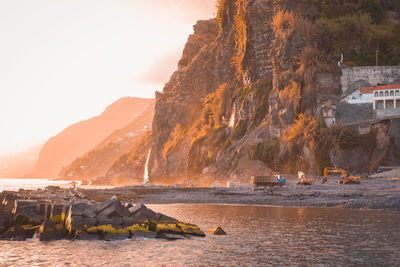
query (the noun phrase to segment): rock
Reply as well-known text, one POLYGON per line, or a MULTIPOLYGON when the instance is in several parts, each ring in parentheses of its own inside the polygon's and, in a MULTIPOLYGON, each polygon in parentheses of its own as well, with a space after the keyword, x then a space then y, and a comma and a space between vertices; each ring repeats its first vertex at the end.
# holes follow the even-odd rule
POLYGON ((68 217, 71 216, 84 216, 86 210, 90 209, 90 205, 86 203, 82 202, 78 202, 80 203, 73 204, 71 205, 68 213, 68 217))
POLYGON ((205 234, 203 231, 202 232, 198 226, 191 224, 187 224, 179 222, 178 221, 177 225, 183 232, 186 235, 200 236, 203 237, 205 236, 205 234))
POLYGON ((122 226, 123 222, 122 217, 118 216, 119 217, 112 217, 112 218, 104 216, 98 215, 96 218, 97 225, 111 225, 114 227, 118 227, 122 226))
POLYGON ((163 233, 179 234, 183 235, 184 234, 181 228, 178 227, 176 223, 172 222, 160 221, 151 221, 150 224, 150 230, 153 231, 157 232, 158 234, 163 233))
POLYGON ((96 218, 87 218, 79 216, 71 216, 67 218, 66 227, 66 228, 69 232, 70 233, 74 233, 77 231, 86 230, 92 227, 97 225, 97 221, 96 218))
POLYGON ((11 222, 12 216, 11 212, 0 211, 0 234, 4 233, 9 227, 11 222))
POLYGON ((183 239, 186 237, 184 236, 179 234, 167 233, 159 233, 161 234, 157 235, 157 238, 160 238, 170 240, 174 240, 183 239))
POLYGON ((46 219, 50 217, 51 213, 51 203, 47 202, 40 202, 37 204, 38 214, 40 215, 44 218, 46 219))
POLYGON ((210 232, 208 233, 215 235, 224 235, 228 234, 220 227, 217 227, 208 231, 210 232))
POLYGON ((57 240, 61 239, 66 236, 68 232, 67 231, 65 227, 61 224, 57 223, 51 220, 45 220, 41 225, 39 229, 39 237, 40 241, 48 241, 57 240))
POLYGON ((103 202, 98 209, 98 214, 101 216, 113 217, 120 216, 129 216, 129 212, 128 208, 122 205, 118 199, 114 196, 109 200, 104 202, 103 202))
POLYGON ((24 210, 32 210, 32 209, 36 211, 37 209, 37 204, 38 204, 37 200, 30 200, 20 199, 16 199, 14 202, 14 207, 12 211, 15 214, 23 211, 24 210))
POLYGON ((13 210, 12 209, 14 208, 15 200, 21 198, 14 193, 16 192, 3 192, 4 198, 3 196, 2 205, 7 209, 13 210))
POLYGON ((35 232, 38 228, 31 225, 24 225, 16 224, 10 228, 4 233, 0 236, 0 239, 20 241, 26 240, 28 238, 32 238, 35 232))
POLYGON ((129 238, 126 235, 118 234, 105 233, 104 236, 104 240, 107 241, 119 241, 124 240, 129 238))
POLYGON ((73 240, 82 240, 89 241, 102 240, 103 238, 99 235, 96 233, 94 233, 94 234, 83 231, 78 231, 73 238, 73 240))
MULTIPOLYGON (((3 198, 5 205, 0 205, 0 238, 11 240, 24 240, 32 237, 36 232, 41 241, 47 241, 71 238, 75 240, 120 240, 133 237, 146 237, 150 238, 159 237, 172 240, 188 235, 194 235, 203 236, 201 231, 197 226, 178 222, 177 220, 163 214, 154 212, 141 203, 135 206, 128 204, 123 204, 115 197, 100 203, 96 203, 90 200, 75 200, 71 203, 64 203, 60 198, 60 193, 52 195, 45 191, 33 191, 21 190, 17 195, 13 192, 6 192, 0 193, 3 198)), ((59 190, 55 188, 51 190, 59 190)))
POLYGON ((147 208, 143 203, 140 203, 130 208, 129 211, 129 216, 134 218, 139 221, 149 220, 157 220, 158 218, 157 214, 153 211, 147 208))
POLYGON ((65 205, 63 204, 54 204, 51 206, 51 210, 50 219, 51 220, 56 223, 62 223, 63 225, 64 221, 62 219, 63 212, 65 215, 65 205))
POLYGON ((131 238, 155 238, 157 237, 157 233, 150 231, 145 231, 137 230, 136 232, 135 230, 131 236, 131 238))

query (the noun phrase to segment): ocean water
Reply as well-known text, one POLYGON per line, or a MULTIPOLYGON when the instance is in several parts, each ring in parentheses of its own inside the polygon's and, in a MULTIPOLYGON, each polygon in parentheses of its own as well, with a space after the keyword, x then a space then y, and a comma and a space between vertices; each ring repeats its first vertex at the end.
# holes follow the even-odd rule
POLYGON ((207 234, 206 238, 195 238, 173 241, 150 239, 140 239, 110 242, 102 241, 67 241, 41 242, 34 240, 20 242, 0 241, 0 266, 180 266, 184 265, 189 266, 400 266, 400 213, 370 210, 357 210, 330 208, 298 208, 230 205, 174 204, 172 205, 147 205, 152 209, 186 222, 197 224, 204 232, 219 225, 229 234, 225 236, 215 236, 207 234))
POLYGON ((19 190, 21 188, 31 190, 42 188, 43 189, 47 186, 51 185, 54 186, 67 186, 71 182, 69 181, 54 181, 46 179, 18 179, 0 178, 0 192, 8 190, 15 191, 19 190))

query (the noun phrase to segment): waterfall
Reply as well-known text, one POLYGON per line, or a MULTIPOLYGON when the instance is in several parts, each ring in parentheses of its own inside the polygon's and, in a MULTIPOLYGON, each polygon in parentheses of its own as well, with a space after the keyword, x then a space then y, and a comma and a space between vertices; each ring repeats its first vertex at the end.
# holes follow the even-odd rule
POLYGON ((151 152, 152 150, 150 149, 148 153, 147 159, 145 165, 143 180, 144 184, 145 183, 149 181, 148 169, 148 165, 150 158, 151 152))
POLYGON ((236 104, 234 103, 232 110, 232 112, 229 122, 228 126, 229 128, 233 128, 235 124, 236 116, 236 104))

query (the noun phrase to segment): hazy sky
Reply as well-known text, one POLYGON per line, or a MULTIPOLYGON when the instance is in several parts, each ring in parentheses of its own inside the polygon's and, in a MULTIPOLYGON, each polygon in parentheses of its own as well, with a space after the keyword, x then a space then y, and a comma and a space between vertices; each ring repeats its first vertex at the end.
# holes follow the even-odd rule
POLYGON ((161 91, 164 84, 175 69, 188 35, 192 33, 192 26, 198 19, 207 19, 215 16, 215 0, 0 0, 0 155, 17 152, 32 144, 46 140, 72 123, 100 114, 107 105, 123 96, 154 97, 155 90, 161 91))

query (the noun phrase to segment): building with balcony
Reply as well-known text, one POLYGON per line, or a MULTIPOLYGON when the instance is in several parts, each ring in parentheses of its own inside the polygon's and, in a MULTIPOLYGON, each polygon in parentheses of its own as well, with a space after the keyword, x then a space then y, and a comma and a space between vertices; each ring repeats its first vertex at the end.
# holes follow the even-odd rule
POLYGON ((373 94, 373 109, 376 110, 400 109, 400 84, 394 84, 396 85, 391 85, 377 86, 373 88, 362 88, 366 91, 371 91, 373 94))

